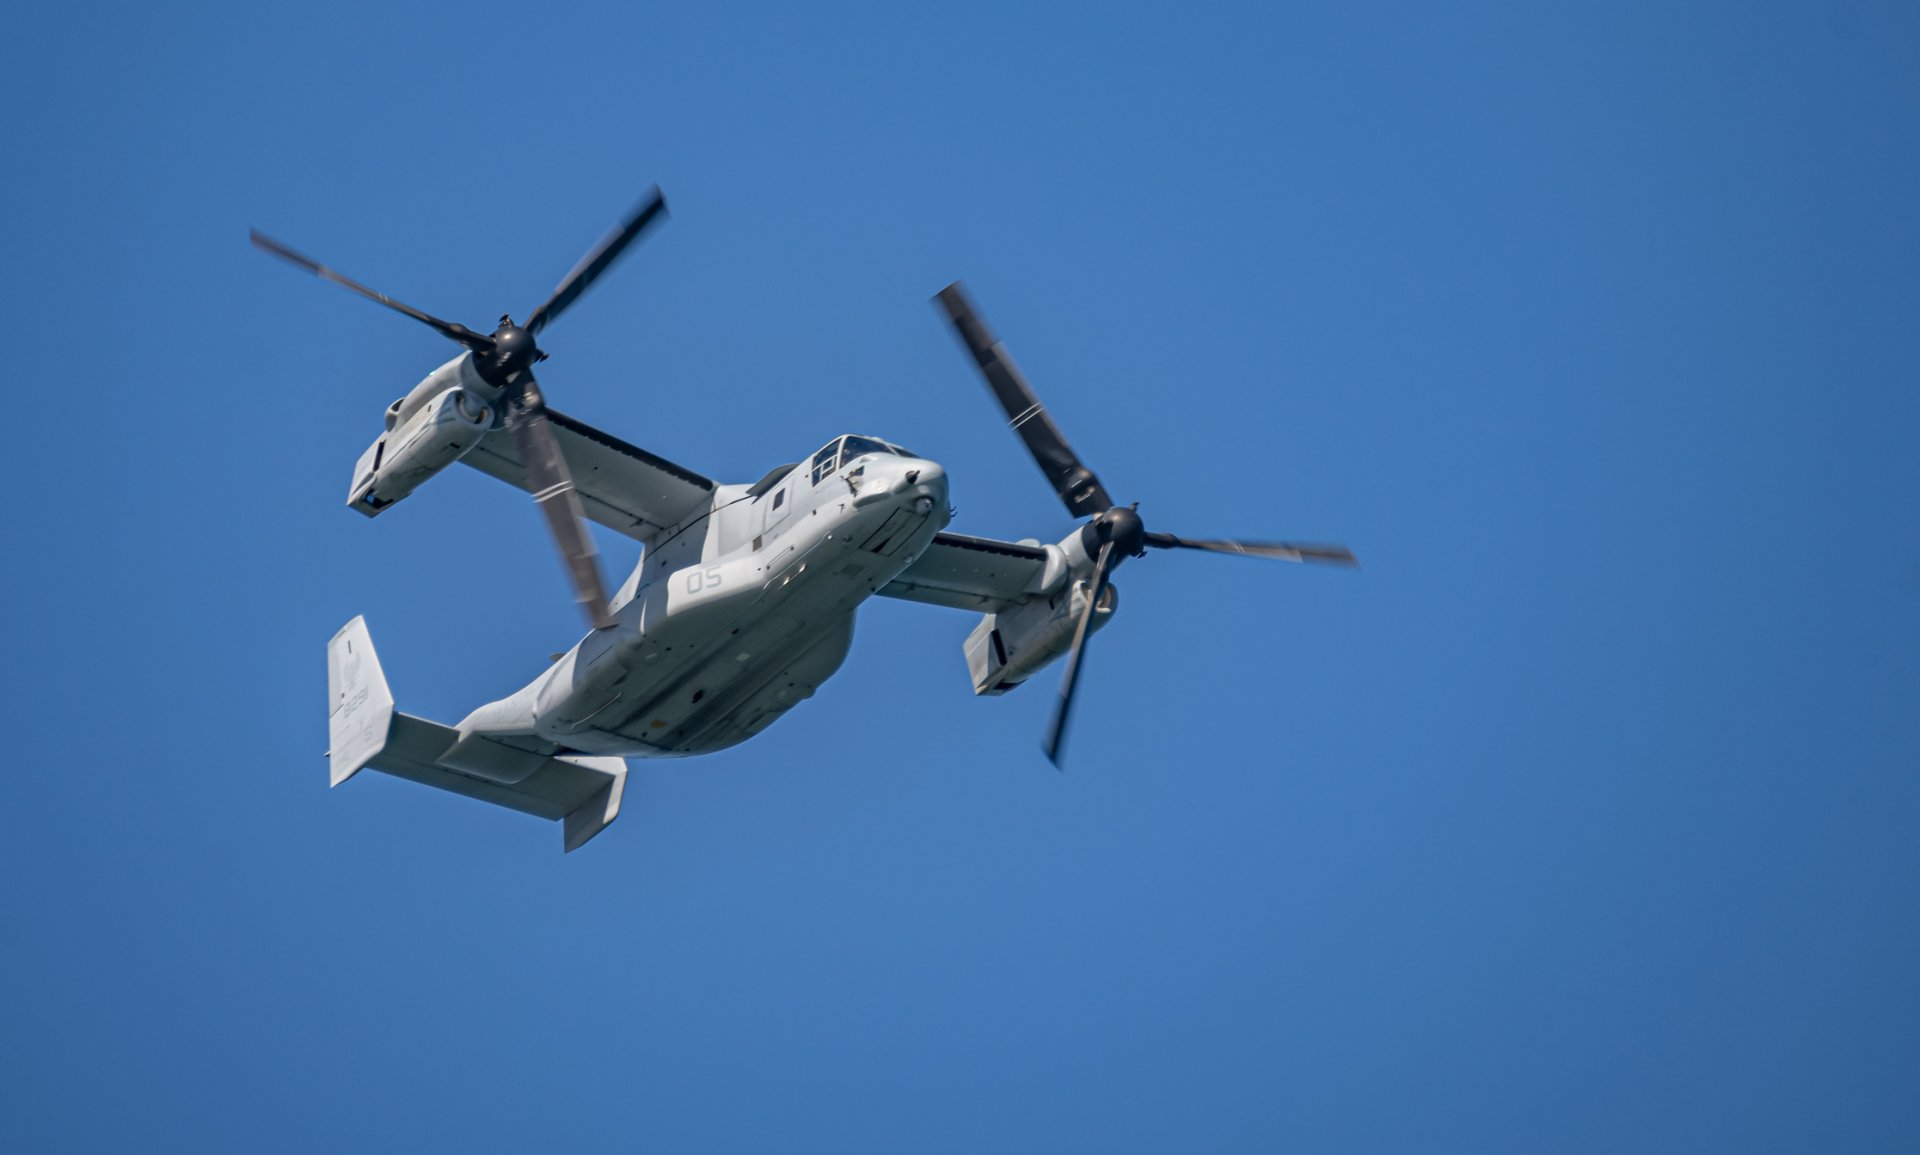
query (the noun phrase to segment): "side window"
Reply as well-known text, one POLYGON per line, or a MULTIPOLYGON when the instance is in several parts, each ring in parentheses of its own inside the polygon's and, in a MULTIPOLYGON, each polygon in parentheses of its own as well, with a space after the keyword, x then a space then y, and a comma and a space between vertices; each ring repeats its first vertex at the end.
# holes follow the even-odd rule
POLYGON ((837 439, 818 452, 813 459, 811 477, 812 483, 816 485, 833 472, 839 443, 837 439))
MULTIPOLYGON (((784 486, 773 494, 770 501, 766 506, 761 527, 762 537, 770 537, 780 532, 791 512, 786 506, 787 491, 784 486)), ((755 548, 758 549, 762 543, 762 538, 755 538, 755 548)))

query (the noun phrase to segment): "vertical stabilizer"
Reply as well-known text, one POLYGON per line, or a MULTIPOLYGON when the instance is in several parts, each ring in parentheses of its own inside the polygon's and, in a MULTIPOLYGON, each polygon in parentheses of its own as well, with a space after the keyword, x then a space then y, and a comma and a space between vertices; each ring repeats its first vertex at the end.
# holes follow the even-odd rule
POLYGON ((479 735, 462 735, 457 728, 396 712, 393 699, 363 618, 355 617, 328 642, 329 748, 331 785, 338 785, 367 767, 398 777, 563 823, 563 850, 574 851, 612 823, 619 813, 627 771, 623 758, 570 752, 542 754, 498 743, 479 735))
POLYGON ((391 730, 395 704, 363 618, 357 616, 332 637, 327 648, 328 660, 330 784, 336 786, 354 775, 384 750, 391 730))

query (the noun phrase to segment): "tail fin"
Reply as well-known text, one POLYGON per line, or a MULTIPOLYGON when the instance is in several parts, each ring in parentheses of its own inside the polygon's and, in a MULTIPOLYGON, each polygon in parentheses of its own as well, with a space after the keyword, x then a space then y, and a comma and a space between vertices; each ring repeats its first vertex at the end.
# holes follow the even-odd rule
POLYGON ((394 711, 394 701, 363 618, 355 617, 328 644, 330 779, 335 787, 368 766, 379 771, 563 823, 563 849, 572 852, 606 827, 618 816, 627 767, 621 758, 572 754, 545 755, 510 747, 476 734, 462 735, 457 729, 394 711))
POLYGON ((328 642, 329 731, 330 785, 338 786, 374 760, 386 747, 396 706, 363 617, 355 617, 328 642))

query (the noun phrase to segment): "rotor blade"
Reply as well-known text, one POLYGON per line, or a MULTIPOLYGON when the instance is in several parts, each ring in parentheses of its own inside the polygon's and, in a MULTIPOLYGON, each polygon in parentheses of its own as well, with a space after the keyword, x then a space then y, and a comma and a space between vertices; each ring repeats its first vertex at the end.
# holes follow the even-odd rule
POLYGON ((1098 479, 1069 446, 1002 343, 998 343, 957 281, 937 293, 936 299, 973 356, 1014 429, 1020 435, 1037 464, 1075 517, 1089 516, 1110 508, 1113 502, 1098 479))
POLYGON ((490 336, 475 332, 460 324, 444 320, 405 304, 362 284, 287 247, 256 230, 250 230, 250 240, 254 246, 326 280, 331 281, 365 297, 428 325, 450 339, 474 351, 493 349, 494 341, 490 336))
POLYGON ((536 335, 570 306, 625 250, 658 216, 664 215, 667 207, 662 194, 656 185, 620 225, 606 235, 566 276, 550 297, 530 315, 525 328, 536 335))
POLYGON ((1170 534, 1150 532, 1144 535, 1145 544, 1158 548, 1182 548, 1259 557, 1296 562, 1342 565, 1357 568, 1359 564, 1354 554, 1346 546, 1281 542, 1253 542, 1228 539, 1185 539, 1170 534))
POLYGON ((598 564, 597 549, 586 526, 581 504, 568 468, 546 414, 544 400, 530 374, 523 374, 509 403, 507 421, 527 477, 528 486, 545 517, 568 571, 577 599, 594 628, 610 628, 613 624, 598 564))
POLYGON ((1059 699, 1043 745, 1047 756, 1057 769, 1062 769, 1061 758, 1067 725, 1092 619, 1110 578, 1110 565, 1114 556, 1114 544, 1110 541, 1103 543, 1096 558, 1094 573, 1087 602, 1078 622, 1064 672, 1059 699))

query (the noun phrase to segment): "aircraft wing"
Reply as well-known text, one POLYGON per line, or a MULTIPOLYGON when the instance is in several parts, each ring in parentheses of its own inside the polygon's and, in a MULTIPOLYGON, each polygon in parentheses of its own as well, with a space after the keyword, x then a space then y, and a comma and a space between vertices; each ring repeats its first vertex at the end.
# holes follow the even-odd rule
POLYGON ((882 596, 984 612, 995 612, 1026 599, 1039 589, 1048 561, 1047 551, 1042 547, 942 532, 937 534, 924 553, 894 580, 877 591, 882 596))
MULTIPOLYGON (((586 517, 625 535, 642 541, 706 508, 716 482, 549 408, 546 413, 571 473, 586 517)), ((531 492, 511 432, 503 427, 490 431, 460 460, 516 487, 531 492)))

